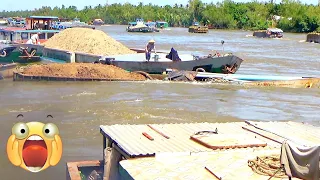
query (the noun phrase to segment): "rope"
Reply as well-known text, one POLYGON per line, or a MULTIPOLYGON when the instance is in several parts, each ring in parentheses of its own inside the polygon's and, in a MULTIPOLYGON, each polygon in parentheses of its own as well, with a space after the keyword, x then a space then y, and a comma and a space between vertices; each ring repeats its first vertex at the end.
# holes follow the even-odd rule
POLYGON ((254 172, 258 174, 266 176, 270 176, 269 180, 270 179, 273 177, 278 178, 287 178, 288 176, 286 175, 284 167, 280 164, 280 157, 275 155, 271 156, 258 157, 254 160, 248 160, 248 166, 251 167, 254 172))

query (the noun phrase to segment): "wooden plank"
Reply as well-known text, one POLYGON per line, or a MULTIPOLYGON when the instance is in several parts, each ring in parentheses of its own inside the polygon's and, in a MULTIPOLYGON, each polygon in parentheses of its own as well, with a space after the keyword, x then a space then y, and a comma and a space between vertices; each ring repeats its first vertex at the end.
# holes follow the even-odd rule
POLYGON ((247 135, 231 134, 203 134, 199 135, 194 135, 190 137, 190 139, 203 145, 214 150, 217 149, 228 149, 254 147, 263 147, 267 146, 267 144, 258 139, 251 137, 247 135))
POLYGON ((156 132, 167 139, 171 138, 160 131, 150 125, 146 125, 156 132))

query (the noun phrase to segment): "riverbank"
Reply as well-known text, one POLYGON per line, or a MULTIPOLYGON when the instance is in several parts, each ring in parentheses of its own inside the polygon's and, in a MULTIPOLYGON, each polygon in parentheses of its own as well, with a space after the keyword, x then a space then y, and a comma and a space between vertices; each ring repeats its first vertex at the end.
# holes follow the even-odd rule
POLYGON ((280 28, 286 31, 305 32, 314 32, 320 24, 314 20, 320 17, 316 12, 319 12, 319 7, 308 4, 304 4, 299 2, 289 2, 277 4, 272 2, 265 3, 255 2, 239 3, 230 1, 221 3, 207 4, 201 1, 191 1, 187 4, 163 5, 162 6, 145 4, 141 3, 137 9, 135 5, 129 3, 123 4, 98 4, 94 7, 89 7, 79 10, 71 7, 67 8, 58 7, 55 9, 41 9, 30 11, 26 11, 0 12, 1 16, 26 16, 31 13, 32 14, 45 15, 43 12, 47 14, 55 14, 55 15, 72 19, 75 17, 79 17, 84 22, 89 22, 97 18, 100 18, 108 24, 127 24, 132 21, 135 21, 137 14, 142 15, 139 18, 156 21, 161 20, 167 21, 171 26, 191 26, 193 18, 199 21, 219 28, 254 29, 265 29, 275 24, 280 28), (169 14, 176 14, 175 18, 170 18, 169 14), (287 11, 287 9, 295 9, 298 11, 287 11), (153 13, 149 13, 151 7, 153 13), (128 14, 120 12, 132 12, 128 14), (305 15, 305 19, 300 15, 305 15))
MULTIPOLYGON (((24 121, 36 121, 47 122, 45 117, 49 114, 53 115, 55 123, 59 128, 63 144, 63 155, 59 164, 40 173, 30 173, 9 163, 5 151, 0 151, 0 172, 4 178, 15 180, 26 179, 44 179, 49 180, 66 179, 66 163, 69 162, 102 159, 102 139, 99 129, 99 125, 128 124, 193 123, 207 122, 211 123, 240 122, 244 120, 261 121, 286 121, 303 122, 319 126, 320 98, 319 89, 269 88, 244 87, 225 84, 226 85, 207 83, 174 83, 162 81, 124 82, 49 82, 45 81, 15 82, 11 79, 0 81, 1 90, 0 119, 2 126, 0 137, 5 143, 11 132, 12 127, 17 121, 16 116, 21 113, 24 115, 24 121)), ((179 54, 188 53, 202 54, 207 55, 217 50, 222 52, 221 40, 225 40, 224 51, 240 55, 246 60, 236 74, 246 74, 292 76, 320 76, 320 66, 318 59, 319 44, 311 43, 299 43, 300 40, 305 40, 305 34, 285 33, 285 39, 267 39, 247 38, 248 31, 234 31, 212 30, 207 34, 192 34, 187 32, 185 28, 174 28, 163 33, 143 34, 136 34, 124 33, 125 26, 98 27, 126 46, 144 48, 148 40, 155 38, 157 49, 168 52, 172 46, 177 50, 179 54)), ((4 143, 0 148, 5 149, 4 143)))

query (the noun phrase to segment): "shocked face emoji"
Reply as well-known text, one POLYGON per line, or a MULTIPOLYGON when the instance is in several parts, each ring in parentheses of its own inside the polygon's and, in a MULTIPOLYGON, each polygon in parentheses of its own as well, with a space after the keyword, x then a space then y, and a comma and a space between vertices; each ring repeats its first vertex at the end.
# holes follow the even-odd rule
POLYGON ((51 123, 45 124, 39 122, 35 122, 21 123, 21 122, 14 125, 12 129, 12 134, 9 138, 7 144, 7 154, 10 161, 13 165, 18 166, 28 171, 35 172, 39 172, 46 169, 50 166, 55 166, 60 161, 62 154, 62 143, 57 126, 51 123))

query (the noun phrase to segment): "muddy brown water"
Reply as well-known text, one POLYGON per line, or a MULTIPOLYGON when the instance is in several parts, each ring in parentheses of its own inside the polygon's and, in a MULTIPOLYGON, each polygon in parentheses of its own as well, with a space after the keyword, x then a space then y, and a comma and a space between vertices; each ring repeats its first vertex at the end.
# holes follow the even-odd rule
MULTIPOLYGON (((0 81, 0 121, 1 125, 0 138, 1 142, 0 151, 0 169, 1 179, 44 179, 48 180, 65 179, 66 175, 66 162, 70 161, 102 159, 102 137, 99 132, 99 125, 109 125, 119 123, 137 124, 142 123, 150 123, 217 122, 227 122, 247 120, 276 121, 284 121, 288 120, 300 122, 305 121, 320 126, 319 120, 320 110, 320 89, 261 88, 245 88, 227 85, 218 85, 195 83, 132 82, 13 82, 9 80, 0 81), (20 113, 24 114, 23 122, 34 121, 50 122, 45 117, 49 114, 54 116, 53 122, 59 127, 63 143, 63 158, 57 166, 51 167, 40 173, 30 173, 9 163, 6 154, 6 143, 11 131, 12 126, 18 121, 15 117, 20 113)), ((306 39, 306 34, 296 34, 284 33, 284 39, 259 39, 245 36, 253 33, 249 31, 232 31, 212 30, 207 34, 189 34, 185 28, 176 28, 158 33, 146 34, 127 33, 124 26, 109 26, 105 27, 97 27, 129 47, 143 48, 148 40, 155 39, 157 49, 169 51, 172 46, 180 53, 210 54, 214 50, 222 51, 221 40, 225 40, 224 51, 233 53, 245 59, 237 73, 242 74, 313 76, 320 76, 319 50, 320 45, 301 42, 306 39)))

